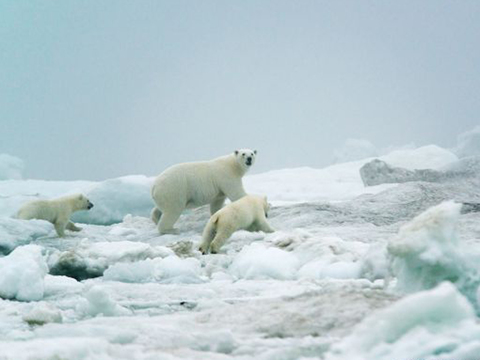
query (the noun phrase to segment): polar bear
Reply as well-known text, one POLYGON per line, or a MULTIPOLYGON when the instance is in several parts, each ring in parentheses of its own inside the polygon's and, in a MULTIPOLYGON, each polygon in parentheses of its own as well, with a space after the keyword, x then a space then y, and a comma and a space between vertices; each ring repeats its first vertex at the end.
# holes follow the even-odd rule
POLYGON ((208 161, 184 163, 175 165, 167 169, 155 179, 151 193, 156 206, 152 211, 152 220, 158 225, 158 229, 161 234, 178 233, 174 225, 185 208, 194 208, 209 204, 211 215, 222 208, 226 198, 235 201, 246 195, 242 182, 242 178, 249 168, 254 164, 257 152, 247 149, 235 150, 232 154, 208 161))
POLYGON ((75 195, 66 196, 50 200, 37 200, 29 202, 23 205, 18 212, 17 218, 26 220, 35 219, 45 220, 51 222, 54 226, 58 236, 63 237, 65 234, 65 229, 72 231, 79 231, 82 229, 76 226, 70 220, 70 215, 74 212, 81 210, 90 210, 94 205, 82 194, 73 194, 75 195))
POLYGON ((203 238, 199 250, 204 254, 208 253, 209 249, 211 253, 218 253, 219 249, 234 232, 241 229, 251 231, 262 231, 268 233, 275 232, 267 222, 266 219, 268 217, 269 205, 266 197, 255 195, 248 195, 229 204, 217 212, 211 217, 206 226, 203 233, 203 238))

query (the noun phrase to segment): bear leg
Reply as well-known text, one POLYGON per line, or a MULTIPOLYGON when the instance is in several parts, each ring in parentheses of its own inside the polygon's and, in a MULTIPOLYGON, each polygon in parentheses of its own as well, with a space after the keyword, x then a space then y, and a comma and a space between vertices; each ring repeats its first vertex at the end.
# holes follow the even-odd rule
POLYGON ((184 209, 170 209, 170 210, 163 212, 159 222, 158 223, 158 229, 161 235, 162 234, 178 234, 179 232, 178 230, 174 228, 174 225, 180 216, 183 210, 184 209))
POLYGON ((82 230, 82 228, 76 226, 73 222, 69 221, 66 226, 66 230, 67 229, 71 231, 78 232, 82 230))
POLYGON ((212 215, 214 214, 223 207, 226 197, 223 196, 216 199, 210 204, 210 214, 212 215))
POLYGON ((233 232, 226 230, 221 230, 216 233, 214 240, 213 238, 213 240, 210 245, 210 252, 213 254, 217 254, 222 246, 224 245, 227 239, 231 236, 233 232))
POLYGON ((151 213, 151 217, 152 221, 157 225, 162 215, 162 212, 156 207, 152 209, 151 213))
POLYGON ((64 237, 65 235, 65 229, 68 222, 67 220, 67 222, 59 220, 57 220, 54 224, 55 229, 59 237, 64 237))
POLYGON ((199 246, 199 250, 203 255, 207 254, 210 248, 210 245, 216 234, 215 223, 214 221, 209 221, 204 231, 201 245, 199 246))
POLYGON ((258 229, 266 233, 272 233, 276 231, 264 220, 262 220, 258 222, 258 229))

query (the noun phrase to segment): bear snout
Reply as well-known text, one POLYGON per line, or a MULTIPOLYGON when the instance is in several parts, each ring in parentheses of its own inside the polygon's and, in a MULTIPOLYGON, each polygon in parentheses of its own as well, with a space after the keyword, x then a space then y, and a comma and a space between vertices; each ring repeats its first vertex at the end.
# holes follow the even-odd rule
POLYGON ((89 210, 94 207, 94 204, 90 202, 88 202, 87 209, 89 210))
POLYGON ((246 162, 247 165, 251 165, 252 163, 252 157, 247 157, 246 162))

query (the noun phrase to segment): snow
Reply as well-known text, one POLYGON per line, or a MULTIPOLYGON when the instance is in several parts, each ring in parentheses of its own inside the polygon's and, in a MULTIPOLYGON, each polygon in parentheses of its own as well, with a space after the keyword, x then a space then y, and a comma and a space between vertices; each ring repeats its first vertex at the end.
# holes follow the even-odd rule
MULTIPOLYGON (((364 188, 358 170, 369 158, 318 169, 301 168, 279 170, 245 177, 245 186, 248 192, 268 195, 273 205, 267 221, 277 230, 272 233, 238 231, 227 241, 220 254, 201 255, 198 249, 203 229, 209 217, 208 207, 184 211, 178 222, 179 234, 161 236, 149 216, 153 203, 149 197, 152 178, 136 175, 98 182, 82 181, 0 180, 0 294, 0 359, 140 359, 313 359, 475 359, 479 352, 480 334, 477 318, 480 300, 479 213, 461 211, 460 200, 480 204, 479 177, 453 177, 437 183, 414 182, 364 188), (79 213, 75 221, 83 222, 81 232, 68 232, 65 238, 59 239, 50 223, 36 220, 23 221, 11 217, 24 201, 59 196, 82 191, 94 202, 96 211, 79 213)), ((462 167, 453 153, 435 146, 397 150, 379 158, 392 165, 436 169, 462 167)))
POLYGON ((136 176, 128 176, 104 181, 87 190, 85 194, 95 206, 89 211, 84 211, 74 214, 73 221, 84 223, 107 225, 121 222, 127 214, 134 215, 148 216, 153 207, 150 189, 153 179, 138 175, 136 176))
POLYGON ((95 316, 99 315, 108 316, 115 316, 130 315, 131 313, 128 309, 118 304, 113 300, 108 292, 104 289, 98 286, 92 286, 86 293, 83 300, 78 303, 77 307, 77 311, 84 314, 88 316, 95 316))
POLYGON ((21 159, 11 155, 7 154, 0 154, 0 180, 5 180, 12 179, 17 180, 22 179, 22 174, 24 167, 24 163, 21 159))
POLYGON ((22 317, 23 321, 27 322, 30 325, 44 325, 47 323, 62 323, 62 316, 61 311, 52 305, 48 303, 38 303, 31 311, 22 317))
POLYGON ((243 248, 230 266, 229 270, 235 277, 243 279, 273 279, 284 280, 293 279, 299 266, 299 261, 293 254, 276 248, 268 248, 261 244, 255 243, 243 248))
POLYGON ((16 299, 22 301, 33 301, 42 300, 44 293, 44 278, 48 270, 46 263, 42 255, 42 247, 35 245, 27 245, 16 248, 12 253, 5 257, 0 259, 0 273, 2 274, 0 278, 0 297, 6 299, 16 299))
POLYGON ((105 272, 103 276, 105 280, 110 280, 135 283, 150 282, 173 283, 199 283, 203 282, 200 276, 201 265, 198 259, 192 258, 181 259, 174 254, 163 259, 157 259, 140 261, 133 263, 120 263, 110 266, 105 272))
POLYGON ((475 312, 469 302, 450 283, 442 283, 435 289, 411 295, 386 308, 373 314, 356 327, 351 334, 334 346, 331 352, 326 356, 326 360, 345 359, 353 360, 368 359, 386 360, 395 359, 424 359, 428 360, 441 359, 476 359, 480 350, 480 326, 476 322, 475 312))

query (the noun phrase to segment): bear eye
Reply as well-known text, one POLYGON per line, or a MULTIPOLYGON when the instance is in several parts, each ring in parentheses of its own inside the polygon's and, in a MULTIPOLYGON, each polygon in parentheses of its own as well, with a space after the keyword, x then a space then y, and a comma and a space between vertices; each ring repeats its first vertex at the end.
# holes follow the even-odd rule
POLYGON ((244 158, 246 154, 244 153, 242 155, 244 158))

